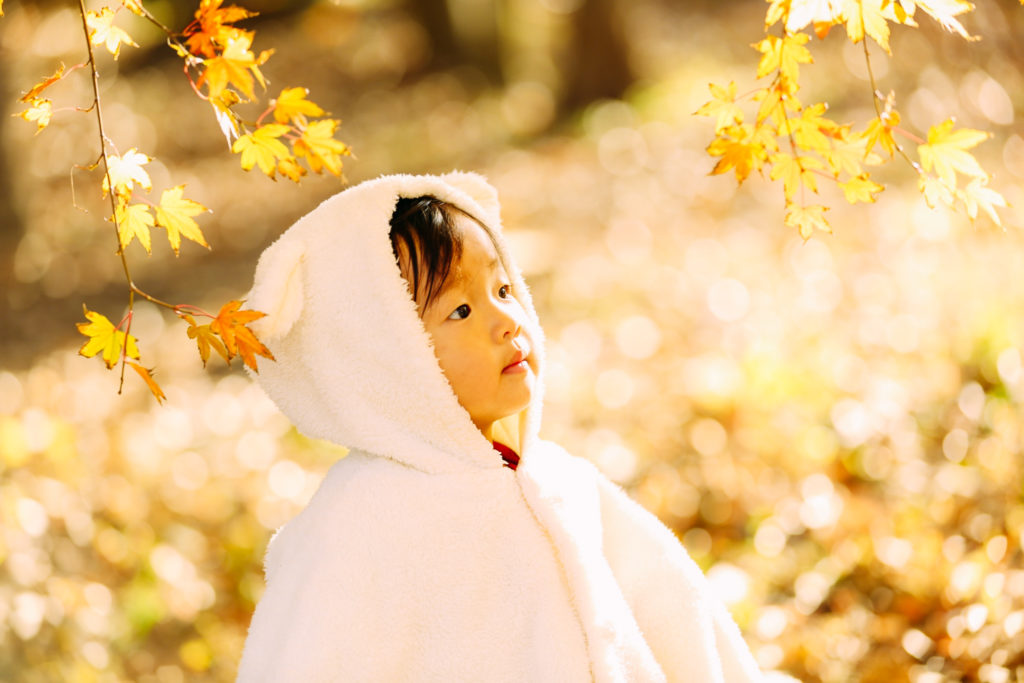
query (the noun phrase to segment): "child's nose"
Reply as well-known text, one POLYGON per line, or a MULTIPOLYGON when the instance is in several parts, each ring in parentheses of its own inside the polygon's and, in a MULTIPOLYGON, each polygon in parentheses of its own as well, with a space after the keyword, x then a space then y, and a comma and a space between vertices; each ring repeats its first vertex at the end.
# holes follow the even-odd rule
POLYGON ((518 335, 521 329, 521 323, 514 306, 508 305, 503 306, 496 306, 495 311, 496 316, 495 319, 494 332, 497 341, 502 341, 509 337, 514 338, 518 335))

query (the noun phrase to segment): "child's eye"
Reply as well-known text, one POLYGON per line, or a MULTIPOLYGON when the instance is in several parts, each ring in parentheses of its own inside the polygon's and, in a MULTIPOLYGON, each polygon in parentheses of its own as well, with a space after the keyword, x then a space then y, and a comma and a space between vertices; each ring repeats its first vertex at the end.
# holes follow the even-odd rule
POLYGON ((462 304, 453 311, 449 318, 454 320, 463 319, 467 318, 470 313, 470 308, 468 304, 462 304))
POLYGON ((511 295, 511 285, 505 284, 499 288, 498 294, 500 298, 505 299, 509 298, 511 295))

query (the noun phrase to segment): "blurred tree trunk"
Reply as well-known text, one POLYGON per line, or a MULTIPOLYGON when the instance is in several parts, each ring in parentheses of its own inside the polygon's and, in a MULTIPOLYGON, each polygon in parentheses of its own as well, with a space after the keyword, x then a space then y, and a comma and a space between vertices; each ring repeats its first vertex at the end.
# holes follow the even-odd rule
POLYGON ((498 0, 475 0, 472 6, 464 8, 470 19, 461 27, 453 20, 449 0, 406 0, 404 6, 409 15, 416 19, 425 30, 432 47, 432 56, 424 69, 431 71, 459 65, 471 65, 486 76, 491 82, 497 84, 502 82, 500 45, 501 41, 498 25, 498 0))
POLYGON ((585 0, 573 16, 573 38, 564 69, 565 86, 563 107, 568 110, 576 109, 598 99, 621 97, 635 78, 628 60, 628 48, 621 21, 615 6, 615 0, 585 0))
MULTIPOLYGON (((22 223, 14 208, 13 189, 11 182, 11 168, 14 162, 11 155, 3 146, 3 139, 0 135, 0 274, 0 291, 8 291, 13 277, 12 271, 14 250, 22 235, 22 223)), ((0 93, 5 94, 10 102, 17 96, 7 86, 7 70, 0 67, 0 93)), ((23 109, 20 102, 15 111, 23 109)))

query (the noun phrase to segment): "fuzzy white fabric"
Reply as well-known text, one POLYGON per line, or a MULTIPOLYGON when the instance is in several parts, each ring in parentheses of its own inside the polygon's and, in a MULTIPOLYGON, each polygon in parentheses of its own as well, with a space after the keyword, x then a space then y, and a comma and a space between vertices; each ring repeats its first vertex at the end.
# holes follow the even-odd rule
POLYGON ((260 259, 248 306, 269 313, 257 330, 278 360, 261 364, 258 382, 302 432, 349 447, 350 453, 333 466, 308 506, 274 536, 266 557, 266 590, 253 616, 238 675, 239 681, 514 681, 543 682, 754 681, 762 678, 735 624, 673 534, 588 463, 539 438, 542 369, 531 406, 502 425, 522 456, 518 470, 512 471, 473 424, 445 379, 395 261, 387 231, 397 198, 430 194, 455 205, 488 225, 511 272, 513 289, 530 316, 529 333, 542 367, 542 335, 530 296, 502 238, 496 191, 478 174, 455 173, 442 176, 385 176, 334 195, 290 228, 260 259))

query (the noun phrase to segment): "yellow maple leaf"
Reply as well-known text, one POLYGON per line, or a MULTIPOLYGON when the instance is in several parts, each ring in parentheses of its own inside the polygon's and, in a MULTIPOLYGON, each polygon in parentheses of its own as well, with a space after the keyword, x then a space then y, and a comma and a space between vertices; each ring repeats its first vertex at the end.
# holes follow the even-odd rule
POLYGON ((199 325, 191 315, 179 312, 179 316, 190 324, 186 334, 191 338, 196 340, 199 353, 204 366, 205 367, 210 356, 211 349, 216 351, 225 361, 225 363, 229 363, 231 358, 223 343, 213 330, 210 324, 199 325))
POLYGON ((891 110, 883 113, 881 117, 875 117, 869 124, 863 135, 865 142, 864 153, 866 157, 873 149, 875 145, 880 144, 892 157, 897 145, 891 130, 900 123, 900 117, 897 111, 891 110))
POLYGON ((826 106, 823 102, 803 109, 800 117, 795 117, 788 119, 788 125, 797 146, 805 150, 823 153, 830 148, 829 135, 835 133, 839 127, 835 122, 822 116, 826 110, 826 106))
POLYGON ((860 175, 862 171, 861 162, 866 156, 865 152, 866 138, 859 136, 850 136, 845 134, 837 139, 832 140, 828 149, 821 153, 835 177, 843 173, 853 176, 860 175))
POLYGON ((874 194, 882 191, 885 187, 870 180, 869 175, 865 173, 852 178, 845 182, 839 184, 844 194, 846 201, 852 204, 858 202, 875 202, 874 194))
POLYGON ((215 116, 229 146, 239 135, 241 128, 240 122, 237 116, 231 108, 236 104, 240 102, 240 98, 234 90, 224 90, 216 97, 211 97, 209 101, 214 110, 215 116))
POLYGON ((146 368, 139 364, 129 360, 128 363, 140 376, 144 381, 160 405, 166 397, 162 390, 153 377, 152 370, 146 368))
POLYGON ((885 50, 888 54, 892 55, 889 43, 890 31, 888 25, 888 17, 896 19, 890 0, 847 0, 850 8, 847 14, 846 28, 849 39, 854 43, 860 42, 866 35, 871 38, 885 50))
POLYGON ((107 174, 103 177, 102 189, 105 196, 110 190, 109 182, 113 183, 115 194, 123 196, 131 193, 136 183, 148 191, 152 188, 152 183, 148 173, 141 167, 152 159, 146 155, 138 152, 136 148, 131 148, 123 156, 107 155, 107 174))
POLYGON ((731 125, 743 122, 743 114, 741 109, 735 104, 737 87, 735 81, 731 81, 727 87, 719 86, 713 83, 709 83, 712 99, 701 106, 694 114, 704 116, 716 116, 715 132, 717 133, 731 125))
POLYGON ((89 338, 79 350, 79 354, 85 357, 93 357, 100 353, 108 369, 112 368, 118 361, 123 353, 131 358, 139 359, 139 351, 134 337, 115 327, 106 317, 101 314, 90 310, 83 303, 83 312, 89 322, 76 324, 78 331, 89 338))
POLYGON ((302 87, 285 88, 276 99, 270 102, 274 109, 274 119, 280 123, 287 123, 294 119, 300 124, 305 124, 305 116, 317 117, 324 114, 323 109, 306 98, 308 90, 302 87))
POLYGON ((801 32, 793 34, 788 34, 783 37, 768 36, 752 46, 763 54, 757 68, 757 77, 761 78, 777 70, 783 83, 794 84, 798 83, 799 63, 812 63, 813 59, 808 49, 804 47, 811 37, 807 34, 801 32))
POLYGON ((813 157, 804 156, 796 157, 787 153, 780 153, 769 156, 769 162, 772 166, 770 177, 773 180, 783 179, 784 192, 787 202, 792 200, 801 184, 816 192, 817 188, 816 179, 814 171, 823 167, 821 161, 813 157))
POLYGON ((928 206, 933 209, 940 203, 953 207, 956 188, 948 185, 942 180, 936 176, 925 174, 920 174, 918 183, 919 189, 923 195, 928 206))
POLYGON ((293 147, 296 157, 304 157, 312 170, 319 174, 324 167, 333 175, 340 176, 342 168, 341 156, 350 154, 350 149, 346 144, 333 138, 336 129, 340 122, 332 119, 323 119, 312 123, 302 131, 301 137, 293 143, 293 147))
POLYGON ((291 154, 286 146, 278 138, 290 131, 289 126, 282 124, 266 124, 252 133, 240 136, 232 145, 232 152, 241 154, 241 165, 244 170, 249 171, 256 165, 270 178, 274 178, 277 160, 290 158, 291 154))
POLYGON ((254 77, 265 88, 265 81, 259 68, 272 54, 272 50, 263 51, 258 58, 250 50, 253 37, 251 33, 243 33, 228 39, 221 54, 204 60, 205 68, 197 83, 200 87, 206 83, 210 99, 217 97, 231 84, 250 100, 255 99, 254 88, 254 77))
POLYGON ((843 0, 773 0, 766 18, 766 29, 770 26, 767 19, 774 19, 773 24, 785 15, 785 21, 784 25, 787 32, 793 33, 801 30, 810 24, 814 25, 819 37, 823 37, 822 32, 827 32, 827 28, 845 20, 845 8, 843 0))
POLYGON ((286 177, 297 183, 300 182, 302 176, 306 174, 306 170, 296 162, 295 157, 288 157, 279 161, 277 165, 277 171, 286 177))
POLYGON ((181 236, 191 240, 205 247, 209 248, 193 216, 208 211, 206 207, 190 199, 182 197, 184 185, 180 185, 163 191, 160 202, 156 209, 156 224, 164 227, 167 231, 169 242, 176 255, 179 251, 181 236))
POLYGON ((969 216, 973 221, 977 216, 979 207, 998 225, 1002 226, 1001 220, 994 207, 1006 207, 1007 203, 1001 194, 987 187, 987 178, 975 177, 967 184, 961 194, 969 216))
POLYGON ((972 129, 953 130, 954 122, 951 118, 929 129, 927 143, 918 146, 918 151, 924 171, 930 171, 934 168, 936 174, 950 186, 956 186, 956 172, 969 176, 985 178, 987 174, 971 153, 967 151, 990 137, 990 133, 972 129))
POLYGON ((145 17, 145 12, 142 6, 142 0, 121 0, 121 4, 127 9, 138 16, 145 17))
POLYGON ((47 127, 52 117, 52 102, 47 99, 34 99, 29 103, 30 107, 26 110, 12 115, 23 119, 29 122, 35 122, 37 126, 36 133, 37 134, 47 127))
POLYGON ((88 11, 86 15, 86 22, 89 29, 89 39, 92 44, 97 45, 104 44, 106 48, 113 56, 115 60, 118 58, 121 45, 124 44, 139 47, 125 31, 113 25, 115 13, 110 7, 104 7, 98 13, 94 11, 88 11))
POLYGON ((806 206, 806 207, 788 204, 784 223, 788 226, 797 228, 803 240, 808 240, 816 229, 827 233, 833 232, 824 216, 824 212, 829 208, 819 205, 806 206))
POLYGON ((948 31, 956 33, 965 39, 971 41, 976 41, 980 37, 971 35, 955 17, 974 9, 974 4, 965 0, 916 0, 916 5, 938 22, 948 31))
POLYGON ((127 206, 120 202, 116 206, 115 213, 120 247, 123 251, 136 237, 147 252, 151 254, 151 235, 150 230, 154 225, 154 218, 148 205, 142 204, 135 204, 127 206))

